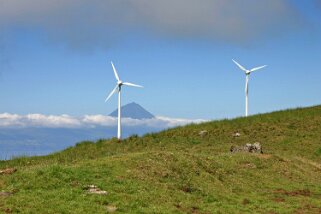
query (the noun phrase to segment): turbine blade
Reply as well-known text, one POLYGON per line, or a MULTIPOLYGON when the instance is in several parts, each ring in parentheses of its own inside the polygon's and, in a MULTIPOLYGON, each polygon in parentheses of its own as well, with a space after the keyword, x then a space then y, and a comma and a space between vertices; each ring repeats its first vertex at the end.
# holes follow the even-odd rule
POLYGON ((135 87, 143 88, 143 86, 134 84, 133 83, 125 82, 122 84, 125 85, 135 87))
POLYGON ((263 68, 267 66, 268 65, 266 65, 262 66, 256 67, 250 70, 250 72, 252 72, 263 68))
POLYGON ((118 87, 118 85, 116 85, 116 86, 108 96, 105 101, 106 103, 108 101, 113 94, 117 91, 118 87))
POLYGON ((242 70, 246 72, 248 71, 241 65, 233 59, 231 60, 242 70))
POLYGON ((118 80, 116 81, 120 81, 120 79, 118 75, 117 71, 112 61, 111 64, 114 72, 115 78, 118 80))

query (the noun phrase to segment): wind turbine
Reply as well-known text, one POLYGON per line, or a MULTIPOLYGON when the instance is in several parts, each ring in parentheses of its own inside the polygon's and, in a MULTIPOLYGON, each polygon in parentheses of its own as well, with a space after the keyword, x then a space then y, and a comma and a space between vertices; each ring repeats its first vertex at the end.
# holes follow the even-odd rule
POLYGON ((123 85, 135 87, 143 88, 143 86, 137 85, 132 83, 126 82, 121 81, 119 77, 116 69, 112 61, 111 63, 114 73, 115 77, 117 81, 115 88, 112 91, 108 96, 105 101, 106 102, 108 101, 113 94, 117 91, 118 91, 118 129, 117 136, 118 140, 121 140, 122 131, 121 126, 121 90, 123 85))
POLYGON ((246 93, 246 104, 245 115, 247 118, 248 114, 248 98, 249 82, 249 78, 250 74, 254 71, 256 71, 263 68, 267 66, 268 65, 265 65, 253 68, 249 70, 244 68, 244 67, 237 62, 233 59, 232 60, 239 68, 245 72, 246 78, 245 95, 246 93))

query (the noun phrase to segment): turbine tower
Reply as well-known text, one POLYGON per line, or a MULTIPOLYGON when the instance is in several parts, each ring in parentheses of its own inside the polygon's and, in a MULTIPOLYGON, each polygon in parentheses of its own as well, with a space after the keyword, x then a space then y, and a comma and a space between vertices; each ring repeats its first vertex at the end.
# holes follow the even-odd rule
POLYGON ((237 62, 233 59, 232 60, 239 68, 245 72, 246 78, 245 92, 246 96, 245 104, 246 108, 245 109, 245 115, 247 118, 248 114, 248 98, 249 82, 249 78, 250 74, 254 71, 256 71, 263 68, 267 66, 268 65, 265 65, 253 68, 249 70, 244 68, 244 67, 237 62))
POLYGON ((132 83, 126 82, 121 81, 119 77, 116 69, 113 63, 112 61, 111 63, 114 73, 115 77, 117 81, 115 88, 112 91, 108 96, 105 101, 106 103, 112 95, 116 92, 118 91, 118 129, 117 136, 118 140, 121 140, 122 135, 121 122, 121 90, 123 85, 135 87, 143 88, 143 86, 137 85, 132 83))

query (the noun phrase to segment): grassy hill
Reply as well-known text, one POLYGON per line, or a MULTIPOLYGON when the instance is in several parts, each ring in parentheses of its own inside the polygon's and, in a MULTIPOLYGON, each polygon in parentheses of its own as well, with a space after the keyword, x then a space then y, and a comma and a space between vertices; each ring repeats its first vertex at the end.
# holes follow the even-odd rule
POLYGON ((0 169, 11 168, 18 169, 14 174, 0 174, 0 213, 106 213, 117 207, 116 213, 314 213, 321 213, 321 106, 284 111, 238 119, 217 121, 171 129, 157 134, 148 134, 142 137, 133 136, 119 143, 115 139, 92 142, 83 142, 61 152, 42 157, 19 158, 9 161, 0 161, 0 169), (232 153, 229 150, 232 145, 242 145, 259 141, 263 147, 264 154, 232 153), (92 184, 109 193, 106 195, 88 194, 84 187, 92 184), (202 130, 209 131, 205 136, 199 136, 202 130), (240 137, 233 137, 234 132, 240 132, 240 137))

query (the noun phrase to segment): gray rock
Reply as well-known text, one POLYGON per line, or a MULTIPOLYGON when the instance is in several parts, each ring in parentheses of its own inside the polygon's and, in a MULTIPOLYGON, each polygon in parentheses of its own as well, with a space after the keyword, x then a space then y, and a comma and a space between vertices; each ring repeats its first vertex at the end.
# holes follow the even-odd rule
POLYGON ((233 137, 240 137, 242 135, 238 132, 237 132, 233 134, 233 137))
POLYGON ((18 170, 14 168, 7 168, 5 169, 0 170, 0 176, 1 174, 10 175, 16 172, 18 170))
POLYGON ((253 144, 250 144, 248 143, 244 146, 231 146, 230 151, 231 152, 235 153, 236 152, 244 152, 257 153, 261 153, 261 154, 263 153, 261 144, 257 142, 253 144))
POLYGON ((107 191, 102 190, 96 186, 94 185, 88 185, 83 188, 88 191, 86 192, 92 194, 106 195, 107 193, 107 191))
POLYGON ((199 134, 202 138, 203 137, 208 134, 208 131, 207 130, 203 130, 199 132, 199 134))
POLYGON ((112 205, 108 205, 107 208, 106 206, 107 212, 112 213, 116 211, 117 209, 117 207, 112 205))

